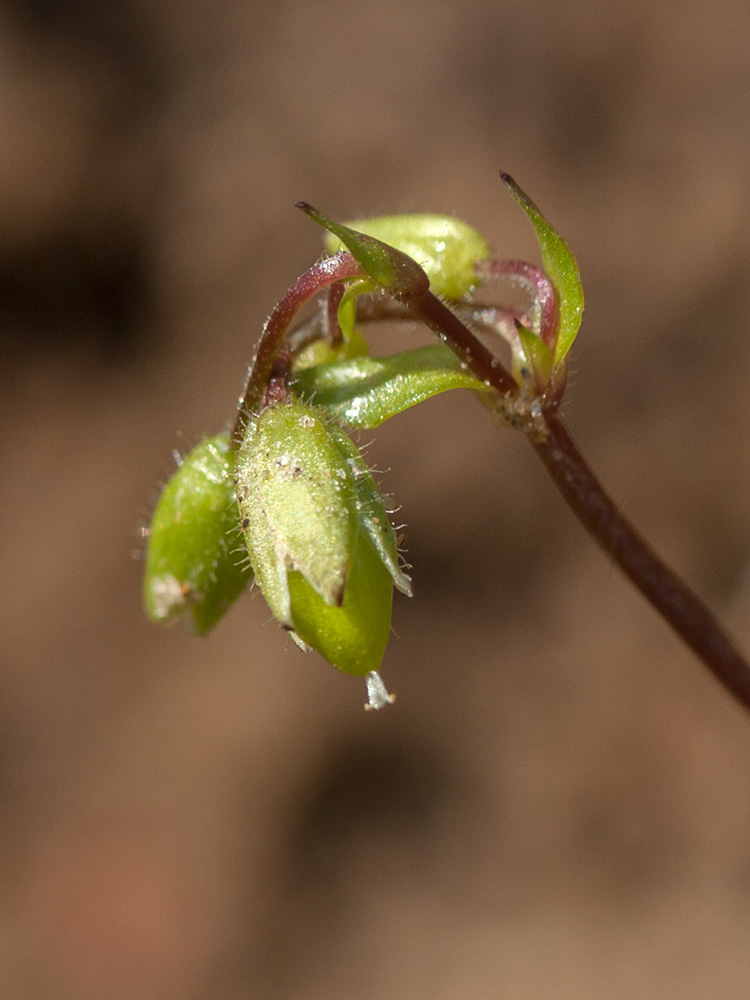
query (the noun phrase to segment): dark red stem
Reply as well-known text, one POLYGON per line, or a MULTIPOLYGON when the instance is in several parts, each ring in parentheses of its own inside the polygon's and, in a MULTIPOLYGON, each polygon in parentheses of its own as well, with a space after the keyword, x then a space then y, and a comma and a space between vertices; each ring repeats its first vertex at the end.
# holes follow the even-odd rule
POLYGON ((344 294, 344 287, 339 283, 329 285, 325 308, 326 326, 326 339, 329 346, 334 347, 340 345, 343 339, 343 334, 338 319, 338 309, 344 294))
POLYGON ((545 439, 529 438, 570 507, 595 539, 715 676, 738 700, 746 709, 750 710, 750 667, 706 606, 661 559, 621 514, 583 458, 559 416, 549 412, 545 418, 550 435, 545 439))
MULTIPOLYGON (((721 683, 750 712, 750 667, 706 605, 662 560, 620 512, 580 453, 556 410, 556 403, 541 410, 541 421, 521 421, 520 425, 570 507, 597 542, 721 683)), ((428 292, 407 302, 411 312, 425 321, 461 358, 476 377, 493 387, 510 402, 519 392, 512 378, 454 314, 428 292)))
POLYGON ((455 314, 429 291, 403 300, 413 315, 421 320, 447 344, 474 375, 488 386, 495 388, 502 394, 516 395, 519 387, 511 375, 500 362, 495 354, 480 341, 455 314))

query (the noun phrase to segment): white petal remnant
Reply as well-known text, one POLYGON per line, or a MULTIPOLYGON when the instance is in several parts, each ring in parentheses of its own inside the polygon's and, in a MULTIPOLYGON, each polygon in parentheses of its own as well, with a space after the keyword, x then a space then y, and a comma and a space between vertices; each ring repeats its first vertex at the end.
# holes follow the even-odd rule
POLYGON ((368 702, 365 706, 365 710, 379 710, 389 704, 393 704, 396 698, 395 694, 389 694, 378 672, 372 671, 366 675, 366 683, 368 698, 368 702))
POLYGON ((190 589, 188 585, 183 586, 175 576, 169 573, 162 573, 151 578, 149 594, 151 618, 155 621, 163 621, 169 618, 173 612, 186 606, 190 589))

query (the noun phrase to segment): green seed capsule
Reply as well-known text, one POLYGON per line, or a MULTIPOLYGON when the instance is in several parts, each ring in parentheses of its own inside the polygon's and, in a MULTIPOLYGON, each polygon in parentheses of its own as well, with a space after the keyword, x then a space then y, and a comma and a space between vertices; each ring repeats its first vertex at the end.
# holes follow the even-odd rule
POLYGON ((356 675, 364 675, 379 669, 389 640, 392 604, 393 580, 365 533, 359 531, 357 538, 341 606, 327 604, 300 572, 289 572, 287 576, 294 633, 306 644, 314 648, 339 670, 356 675))
MULTIPOLYGON (((450 299, 458 299, 467 294, 479 281, 473 267, 476 261, 489 258, 490 250, 485 240, 477 230, 456 218, 432 214, 405 214, 379 217, 349 222, 347 226, 359 232, 376 238, 408 255, 422 267, 429 277, 431 290, 450 299)), ((326 238, 326 250, 331 253, 341 250, 343 243, 330 233, 326 238)))
POLYGON ((198 634, 205 634, 217 623, 252 578, 247 558, 243 557, 241 538, 238 530, 239 520, 232 478, 233 455, 227 435, 217 435, 203 441, 191 451, 165 486, 156 507, 149 531, 144 588, 144 605, 149 618, 154 622, 169 623, 184 614, 189 615, 198 634))
POLYGON ((389 635, 393 584, 410 594, 410 583, 399 568, 395 536, 369 471, 353 443, 317 408, 296 403, 271 405, 250 423, 239 451, 236 475, 241 522, 255 577, 274 616, 302 642, 316 649, 336 667, 348 673, 366 674, 379 668, 389 635))

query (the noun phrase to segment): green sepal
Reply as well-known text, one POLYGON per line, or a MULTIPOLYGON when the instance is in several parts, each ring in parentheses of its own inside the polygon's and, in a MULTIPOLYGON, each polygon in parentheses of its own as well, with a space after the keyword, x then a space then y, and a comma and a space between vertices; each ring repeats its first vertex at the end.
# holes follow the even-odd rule
POLYGON ((343 601, 349 561, 357 531, 355 497, 352 477, 344 456, 331 437, 320 412, 298 404, 268 406, 249 424, 237 455, 236 484, 241 526, 257 582, 275 617, 287 627, 293 627, 286 572, 298 569, 327 605, 336 605, 343 601))
POLYGON ((324 407, 342 422, 352 427, 373 428, 399 413, 439 393, 456 388, 469 389, 488 399, 495 394, 462 368, 459 360, 451 349, 443 345, 430 345, 386 357, 376 358, 364 356, 304 370, 295 379, 293 387, 296 393, 324 407))
POLYGON ((356 447, 323 409, 298 403, 270 405, 249 423, 237 457, 236 481, 242 531, 258 585, 276 619, 306 644, 318 650, 336 666, 348 672, 365 673, 378 668, 390 627, 390 593, 394 584, 409 594, 411 585, 399 567, 395 535, 371 475, 356 447))
MULTIPOLYGON (((347 223, 359 232, 376 238, 406 254, 420 265, 429 278, 431 291, 451 299, 459 299, 471 291, 478 281, 474 264, 491 256, 485 240, 477 230, 460 220, 452 217, 434 214, 403 214, 378 217, 347 223)), ((330 233, 325 240, 326 251, 332 254, 342 249, 342 240, 330 233)))
POLYGON ((527 382, 530 377, 535 392, 542 392, 551 382, 554 361, 553 354, 547 346, 536 333, 519 324, 516 326, 523 358, 517 359, 514 351, 513 364, 513 374, 518 382, 520 374, 522 380, 527 382), (524 379, 524 371, 516 371, 517 368, 528 369, 528 374, 524 379))
MULTIPOLYGON (((364 280, 357 280, 348 284, 341 299, 338 309, 338 321, 345 341, 356 341, 357 336, 362 343, 364 339, 358 334, 355 328, 356 316, 356 303, 359 296, 374 291, 376 286, 372 282, 364 280)), ((355 353, 350 351, 346 357, 355 357, 355 353)), ((367 353, 366 349, 358 353, 367 353)))
POLYGON ((558 299, 558 331, 554 352, 554 366, 558 365, 569 351, 580 327, 584 306, 584 299, 577 262, 565 241, 546 219, 535 204, 509 174, 501 173, 501 177, 515 199, 526 213, 534 228, 540 247, 544 269, 553 284, 558 299))
POLYGON ((412 596, 411 580, 401 570, 398 555, 396 537, 383 503, 381 495, 361 454, 353 442, 335 422, 329 421, 328 426, 329 433, 343 455, 353 478, 355 493, 355 504, 359 529, 367 535, 379 559, 386 568, 393 584, 404 594, 412 596))
POLYGON ((143 591, 145 610, 151 620, 158 623, 170 623, 183 615, 190 618, 197 633, 203 636, 217 623, 253 577, 238 530, 239 520, 232 478, 233 456, 228 435, 223 434, 208 438, 193 448, 164 487, 154 512, 149 530, 143 591))
POLYGON ((406 300, 421 296, 429 290, 429 278, 420 266, 408 255, 376 238, 331 220, 316 209, 304 202, 300 202, 296 205, 315 221, 341 241, 362 266, 373 281, 398 299, 406 300))

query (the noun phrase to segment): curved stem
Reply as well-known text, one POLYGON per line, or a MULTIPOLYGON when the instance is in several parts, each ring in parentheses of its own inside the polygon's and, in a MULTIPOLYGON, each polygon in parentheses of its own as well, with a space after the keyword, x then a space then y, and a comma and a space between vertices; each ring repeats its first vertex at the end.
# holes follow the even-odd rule
POLYGON ((475 264, 476 273, 482 278, 495 277, 506 277, 521 287, 531 296, 534 324, 537 334, 553 352, 557 335, 558 309, 554 286, 546 273, 536 266, 523 261, 491 258, 487 260, 479 261, 475 264))
POLYGON ((706 666, 746 709, 750 710, 750 667, 708 608, 664 562, 621 514, 581 455, 560 417, 553 413, 545 413, 548 437, 529 438, 570 507, 589 532, 706 666))
POLYGON ((232 433, 232 441, 235 447, 240 443, 249 415, 261 409, 277 357, 294 316, 304 304, 320 292, 336 282, 367 275, 362 267, 350 253, 343 252, 331 257, 321 259, 304 273, 287 292, 275 307, 264 327, 240 402, 237 416, 232 433))
MULTIPOLYGON (((519 411, 517 426, 524 431, 570 507, 593 537, 720 682, 750 712, 750 666, 704 603, 662 560, 619 511, 581 455, 556 410, 559 400, 557 395, 549 405, 539 400, 539 413, 519 411)), ((412 313, 422 319, 458 354, 475 376, 497 390, 510 406, 518 397, 518 388, 510 375, 474 336, 468 328, 435 297, 428 293, 406 302, 412 313)))

